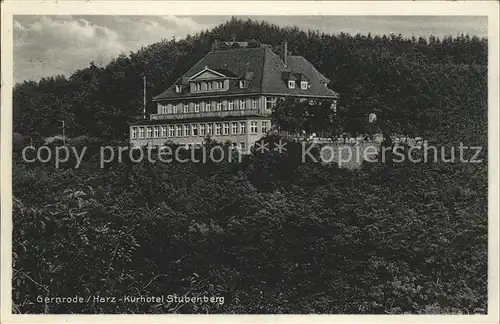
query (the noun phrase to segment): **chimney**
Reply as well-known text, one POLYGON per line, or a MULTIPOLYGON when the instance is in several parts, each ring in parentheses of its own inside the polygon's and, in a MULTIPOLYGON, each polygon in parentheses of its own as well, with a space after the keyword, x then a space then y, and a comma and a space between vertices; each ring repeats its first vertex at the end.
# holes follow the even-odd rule
POLYGON ((284 49, 283 62, 285 67, 287 67, 287 58, 288 54, 287 45, 287 41, 285 41, 284 44, 284 49))

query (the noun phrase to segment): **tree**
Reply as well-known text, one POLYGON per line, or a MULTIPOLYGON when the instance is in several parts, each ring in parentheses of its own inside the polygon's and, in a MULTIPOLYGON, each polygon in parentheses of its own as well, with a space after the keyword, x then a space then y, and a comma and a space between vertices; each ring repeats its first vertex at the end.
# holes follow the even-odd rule
POLYGON ((273 124, 282 132, 286 134, 301 135, 304 133, 309 134, 313 133, 334 139, 339 135, 341 128, 339 116, 333 109, 331 100, 306 100, 290 97, 285 99, 281 99, 273 109, 271 116, 273 124))
POLYGON ((247 48, 257 48, 261 46, 260 42, 257 40, 253 39, 249 41, 247 45, 247 48))

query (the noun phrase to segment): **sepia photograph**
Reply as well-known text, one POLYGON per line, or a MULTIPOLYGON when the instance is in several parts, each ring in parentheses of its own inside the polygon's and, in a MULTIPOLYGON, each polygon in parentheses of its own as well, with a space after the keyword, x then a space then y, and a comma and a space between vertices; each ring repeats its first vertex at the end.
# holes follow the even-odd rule
POLYGON ((498 56, 498 39, 491 40, 488 14, 396 15, 274 14, 171 14, 164 10, 153 15, 125 10, 126 14, 75 12, 13 14, 1 27, 10 29, 12 48, 7 49, 2 36, 2 57, 8 49, 12 58, 10 87, 2 90, 2 245, 8 232, 8 248, 2 250, 2 289, 9 289, 9 315, 106 314, 353 315, 499 315, 491 296, 498 302, 498 287, 491 291, 491 276, 498 283, 498 264, 492 265, 489 243, 499 228, 491 228, 491 193, 498 190, 498 156, 498 130, 491 134, 493 106, 498 120, 498 67, 495 98, 489 92, 492 58, 492 41, 498 56))

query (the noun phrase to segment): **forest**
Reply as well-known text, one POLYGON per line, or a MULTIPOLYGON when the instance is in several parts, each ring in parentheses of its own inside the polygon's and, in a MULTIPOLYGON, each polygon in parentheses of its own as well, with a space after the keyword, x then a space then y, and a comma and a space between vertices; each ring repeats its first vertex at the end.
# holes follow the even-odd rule
POLYGON ((368 113, 373 112, 389 123, 393 132, 435 134, 436 130, 445 133, 462 131, 462 115, 448 110, 453 109, 464 114, 476 114, 475 107, 482 107, 482 103, 471 100, 483 100, 487 75, 487 40, 465 35, 454 38, 404 38, 400 35, 379 36, 338 34, 330 35, 312 31, 302 31, 296 28, 283 28, 258 21, 233 19, 209 31, 204 31, 181 40, 168 40, 148 46, 128 55, 123 54, 105 66, 96 66, 92 61, 88 68, 76 72, 69 77, 57 76, 42 79, 38 82, 26 81, 15 86, 13 96, 13 128, 16 133, 38 137, 50 136, 62 133, 61 122, 65 121, 68 136, 95 136, 105 139, 116 140, 128 138, 128 122, 142 117, 143 101, 143 76, 147 76, 148 112, 156 112, 151 99, 165 90, 179 77, 211 50, 216 41, 229 40, 235 37, 239 40, 257 40, 261 43, 271 45, 276 53, 281 53, 283 41, 288 41, 288 51, 295 55, 303 55, 323 74, 331 80, 330 88, 340 94, 339 108, 345 111, 349 116, 346 128, 348 132, 363 132, 363 123, 368 113))
MULTIPOLYGON (((68 77, 60 76, 15 85, 13 96, 13 309, 13 313, 215 313, 254 314, 308 313, 357 314, 487 314, 487 195, 488 191, 487 140, 487 40, 465 35, 457 37, 404 38, 400 35, 331 35, 278 26, 258 21, 233 19, 214 28, 179 40, 166 40, 117 58, 105 66, 90 65, 68 77), (275 46, 277 52, 285 39, 292 53, 304 56, 332 81, 331 88, 341 95, 338 105, 343 129, 351 134, 365 132, 367 114, 375 111, 390 133, 421 136, 439 147, 482 146, 481 163, 364 163, 358 170, 341 169, 334 165, 300 161, 300 143, 289 142, 287 152, 252 152, 239 163, 115 163, 100 169, 97 149, 103 145, 124 145, 128 136, 128 122, 140 117, 142 109, 142 76, 147 75, 149 100, 167 87, 210 50, 214 40, 229 40, 234 36, 275 46), (44 137, 59 134, 62 119, 67 124, 68 146, 91 148, 78 169, 71 160, 60 169, 48 164, 23 162, 20 151, 27 145, 41 146, 44 137), (59 304, 37 301, 37 296, 154 296, 172 294, 183 296, 224 296, 224 303, 96 303, 59 304)), ((276 141, 282 138, 274 134, 265 140, 276 141)))

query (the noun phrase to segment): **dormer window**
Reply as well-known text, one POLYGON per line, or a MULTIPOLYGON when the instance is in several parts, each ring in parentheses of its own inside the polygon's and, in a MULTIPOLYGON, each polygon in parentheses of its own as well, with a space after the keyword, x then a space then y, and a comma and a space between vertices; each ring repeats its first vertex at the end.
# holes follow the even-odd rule
POLYGON ((301 81, 301 89, 303 90, 307 90, 308 88, 308 82, 306 81, 301 81))
POLYGON ((175 92, 178 93, 182 92, 182 85, 176 85, 175 88, 175 92))
POLYGON ((248 87, 249 83, 249 81, 247 80, 241 80, 240 79, 239 84, 240 89, 243 89, 248 87))
POLYGON ((294 89, 295 87, 295 81, 291 80, 290 81, 289 79, 288 84, 289 89, 294 89))

